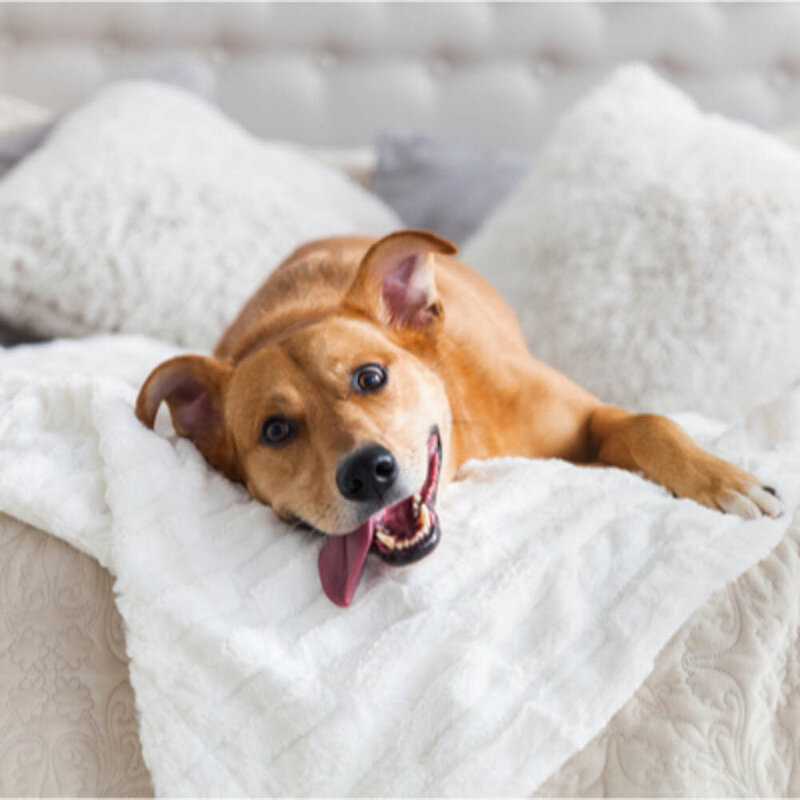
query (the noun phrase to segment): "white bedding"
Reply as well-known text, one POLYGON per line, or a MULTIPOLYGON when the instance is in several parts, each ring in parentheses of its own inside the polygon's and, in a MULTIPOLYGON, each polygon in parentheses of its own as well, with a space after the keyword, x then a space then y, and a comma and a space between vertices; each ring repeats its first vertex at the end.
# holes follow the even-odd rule
POLYGON ((596 738, 541 786, 538 793, 545 796, 800 797, 800 515, 796 515, 788 532, 769 556, 709 600, 692 615, 659 655, 652 674, 596 738))
MULTIPOLYGON (((671 498, 662 488, 618 470, 585 470, 557 461, 502 460, 470 464, 441 498, 443 540, 434 556, 404 571, 369 562, 353 606, 345 611, 330 604, 318 587, 317 536, 291 531, 241 489, 211 471, 189 442, 171 436, 162 416, 159 436, 140 426, 131 410, 138 382, 175 348, 140 337, 107 337, 0 352, 0 509, 75 544, 111 569, 127 636, 143 751, 157 794, 518 794, 530 792, 596 735, 646 678, 660 649, 704 599, 768 553, 784 534, 800 498, 800 392, 790 395, 716 441, 715 449, 778 486, 790 511, 782 519, 747 522, 671 498)), ((721 426, 691 415, 681 420, 700 438, 715 438, 721 426)))

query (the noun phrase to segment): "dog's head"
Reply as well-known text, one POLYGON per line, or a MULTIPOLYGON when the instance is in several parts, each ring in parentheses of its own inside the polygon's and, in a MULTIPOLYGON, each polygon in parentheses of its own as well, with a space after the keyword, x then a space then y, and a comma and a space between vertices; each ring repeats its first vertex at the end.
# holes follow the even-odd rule
POLYGON ((235 363, 194 355, 176 357, 156 368, 142 387, 137 402, 137 416, 151 428, 162 400, 168 404, 176 432, 191 439, 210 463, 229 477, 244 482, 254 497, 271 506, 284 520, 299 520, 328 535, 318 561, 325 594, 340 605, 349 605, 370 549, 391 564, 408 564, 428 554, 440 539, 434 503, 445 469, 452 418, 444 383, 436 371, 444 309, 435 291, 434 263, 437 256, 455 253, 454 245, 425 232, 404 231, 382 238, 366 252, 353 282, 336 312, 297 321, 235 363))

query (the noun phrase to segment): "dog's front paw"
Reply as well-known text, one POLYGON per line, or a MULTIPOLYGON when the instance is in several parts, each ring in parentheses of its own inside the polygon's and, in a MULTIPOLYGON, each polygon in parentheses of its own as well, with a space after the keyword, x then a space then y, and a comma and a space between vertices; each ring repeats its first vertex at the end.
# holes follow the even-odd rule
POLYGON ((709 507, 739 516, 745 519, 754 519, 762 516, 779 517, 784 511, 784 506, 775 489, 765 484, 749 473, 723 460, 712 456, 704 463, 689 469, 684 477, 685 484, 677 494, 689 497, 709 507))
POLYGON ((716 502, 720 509, 728 513, 737 514, 746 519, 752 519, 765 515, 775 518, 780 516, 784 512, 784 507, 774 488, 755 482, 741 489, 726 488, 720 491, 716 498, 716 502))

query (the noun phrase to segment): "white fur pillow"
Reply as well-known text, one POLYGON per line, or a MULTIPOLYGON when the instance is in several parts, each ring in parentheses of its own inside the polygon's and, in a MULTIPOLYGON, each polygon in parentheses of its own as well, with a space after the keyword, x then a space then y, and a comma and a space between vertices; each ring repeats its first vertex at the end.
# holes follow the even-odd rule
POLYGON ((641 65, 626 66, 563 118, 529 176, 465 247, 463 259, 486 275, 504 294, 520 316, 532 352, 606 400, 642 410, 673 411, 691 409, 735 420, 747 408, 784 390, 800 376, 800 155, 784 143, 747 125, 700 112, 693 101, 641 65))
POLYGON ((196 348, 211 347, 251 293, 295 246, 314 237, 355 232, 383 234, 401 225, 392 211, 344 176, 287 146, 259 142, 200 99, 157 83, 133 82, 114 85, 65 119, 42 146, 0 182, 0 319, 43 335, 78 335, 101 331, 121 331, 148 334, 196 348))

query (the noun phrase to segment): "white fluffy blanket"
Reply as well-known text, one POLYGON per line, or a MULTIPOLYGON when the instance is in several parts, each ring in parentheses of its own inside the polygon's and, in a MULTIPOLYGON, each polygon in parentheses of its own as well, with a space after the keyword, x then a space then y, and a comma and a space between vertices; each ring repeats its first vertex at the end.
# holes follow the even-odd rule
POLYGON ((158 794, 496 795, 529 793, 597 733, 646 678, 660 649, 699 603, 765 555, 781 538, 800 499, 800 390, 753 415, 748 425, 723 433, 716 424, 691 415, 680 419, 701 440, 778 487, 790 511, 782 519, 747 522, 674 499, 658 486, 618 470, 581 469, 559 461, 502 460, 469 464, 441 498, 442 543, 432 557, 403 571, 369 561, 352 607, 334 607, 321 592, 316 565, 319 538, 291 530, 264 507, 209 468, 190 443, 171 434, 163 415, 156 434, 137 423, 132 408, 137 386, 151 367, 176 351, 149 339, 108 337, 0 351, 0 509, 72 543, 102 561, 117 577, 115 591, 126 626, 132 681, 140 714, 142 749, 158 794))

